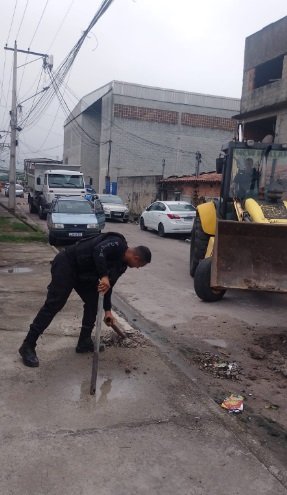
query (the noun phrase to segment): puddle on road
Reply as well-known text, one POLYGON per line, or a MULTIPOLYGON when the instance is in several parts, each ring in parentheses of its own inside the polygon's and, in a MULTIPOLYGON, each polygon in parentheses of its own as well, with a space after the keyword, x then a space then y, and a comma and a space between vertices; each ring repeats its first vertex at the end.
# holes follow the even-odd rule
POLYGON ((228 347, 226 341, 222 339, 203 339, 204 341, 205 342, 215 347, 226 348, 228 347))
POLYGON ((32 270, 31 268, 23 267, 12 267, 10 268, 1 269, 0 272, 1 273, 7 273, 12 274, 25 273, 32 272, 32 270))
MULTIPOLYGON (((64 394, 65 399, 77 402, 83 400, 91 399, 95 400, 96 405, 99 406, 106 404, 114 400, 125 400, 129 397, 135 398, 137 394, 135 389, 133 380, 132 380, 127 376, 122 379, 103 378, 99 380, 97 384, 96 397, 90 395, 90 381, 85 381, 80 384, 74 384, 70 386, 65 385, 65 390, 64 394)), ((139 391, 143 392, 139 387, 139 391)))

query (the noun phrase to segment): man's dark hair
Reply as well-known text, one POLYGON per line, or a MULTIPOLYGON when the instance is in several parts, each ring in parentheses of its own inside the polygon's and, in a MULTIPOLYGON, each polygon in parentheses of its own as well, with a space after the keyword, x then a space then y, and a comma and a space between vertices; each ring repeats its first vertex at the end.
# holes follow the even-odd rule
POLYGON ((150 263, 151 261, 151 252, 149 248, 145 246, 138 246, 134 248, 134 250, 136 254, 140 258, 142 262, 146 263, 150 263))

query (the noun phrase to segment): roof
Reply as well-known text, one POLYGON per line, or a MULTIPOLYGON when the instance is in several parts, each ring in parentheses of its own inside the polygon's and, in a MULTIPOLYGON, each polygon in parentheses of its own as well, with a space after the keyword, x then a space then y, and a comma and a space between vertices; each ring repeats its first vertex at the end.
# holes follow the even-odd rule
POLYGON ((65 126, 87 110, 91 106, 102 98, 103 96, 112 91, 114 95, 125 96, 138 99, 150 100, 162 102, 179 104, 225 110, 235 112, 240 111, 240 99, 236 98, 197 93, 187 91, 162 88, 114 80, 88 94, 81 99, 65 121, 65 126))
POLYGON ((215 172, 208 172, 206 173, 201 173, 198 177, 194 175, 188 176, 180 176, 182 177, 175 176, 169 177, 160 181, 162 183, 216 183, 221 183, 222 175, 223 174, 218 174, 215 172))

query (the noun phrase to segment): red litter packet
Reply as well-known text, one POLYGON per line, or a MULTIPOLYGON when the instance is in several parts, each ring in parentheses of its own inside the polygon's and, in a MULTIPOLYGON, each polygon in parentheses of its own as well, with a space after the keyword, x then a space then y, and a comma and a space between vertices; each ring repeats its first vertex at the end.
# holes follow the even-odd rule
POLYGON ((232 394, 229 397, 225 398, 221 405, 221 407, 227 410, 232 413, 239 413, 243 411, 243 402, 244 398, 240 395, 232 394))

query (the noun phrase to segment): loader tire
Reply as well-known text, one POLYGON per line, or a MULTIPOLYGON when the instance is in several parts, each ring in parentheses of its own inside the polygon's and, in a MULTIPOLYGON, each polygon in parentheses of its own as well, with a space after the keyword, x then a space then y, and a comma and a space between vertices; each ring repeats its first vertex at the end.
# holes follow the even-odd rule
POLYGON ((194 277, 197 268, 200 261, 204 259, 208 244, 210 236, 203 231, 199 215, 196 215, 193 226, 191 234, 190 253, 190 273, 191 277, 194 277))
POLYGON ((225 289, 213 289, 210 287, 211 269, 211 264, 212 258, 210 257, 204 259, 200 261, 196 270, 194 278, 194 288, 197 296, 201 299, 206 302, 215 302, 220 300, 224 295, 226 291, 225 289))

